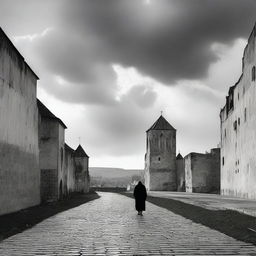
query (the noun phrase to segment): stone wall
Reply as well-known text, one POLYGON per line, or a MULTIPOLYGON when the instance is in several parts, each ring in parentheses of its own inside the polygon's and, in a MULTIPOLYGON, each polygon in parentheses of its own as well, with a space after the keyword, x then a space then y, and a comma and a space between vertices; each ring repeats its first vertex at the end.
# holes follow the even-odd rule
POLYGON ((220 114, 221 124, 221 193, 224 195, 228 195, 254 199, 256 199, 256 127, 256 82, 253 78, 253 70, 256 65, 256 47, 255 40, 256 30, 255 26, 249 38, 248 43, 244 51, 242 75, 236 84, 230 88, 226 103, 220 114))
POLYGON ((64 127, 59 123, 57 119, 47 118, 40 116, 39 127, 39 134, 40 140, 39 144, 40 152, 40 158, 41 180, 49 181, 49 179, 53 179, 50 182, 51 186, 45 186, 44 182, 41 182, 41 193, 42 201, 54 201, 62 197, 67 190, 67 186, 64 184, 65 180, 64 169, 64 127), (52 175, 48 174, 52 170, 52 175), (50 190, 45 192, 44 189, 50 190), (46 175, 46 177, 43 176, 46 175))
POLYGON ((41 191, 41 197, 43 202, 55 201, 58 200, 58 176, 57 169, 41 169, 41 187, 40 185, 41 191))
POLYGON ((1 29, 0 30, 0 125, 0 206, 0 215, 12 212, 41 203, 40 202, 40 180, 39 161, 38 138, 38 118, 36 96, 37 77, 1 29))
POLYGON ((208 193, 210 192, 219 193, 220 187, 220 151, 217 147, 216 149, 212 149, 210 153, 203 154, 197 153, 191 153, 185 157, 185 178, 186 192, 193 192, 208 193))
POLYGON ((181 191, 179 192, 185 191, 185 163, 183 158, 179 159, 177 159, 176 162, 177 178, 177 191, 181 191))
POLYGON ((39 141, 40 155, 39 160, 41 172, 41 195, 42 201, 54 201, 58 199, 58 135, 58 124, 55 120, 46 118, 40 117, 39 126, 39 141))
POLYGON ((191 153, 184 157, 185 176, 185 191, 188 192, 192 192, 193 188, 192 190, 192 155, 191 153))
POLYGON ((73 156, 74 150, 67 145, 65 145, 65 163, 64 172, 66 177, 67 175, 67 183, 66 181, 67 187, 67 194, 69 194, 73 192, 75 192, 75 167, 74 160, 73 156))
POLYGON ((89 192, 90 182, 88 164, 88 158, 82 157, 74 157, 75 167, 75 191, 78 192, 82 192, 86 193, 89 192))
POLYGON ((58 175, 59 193, 59 198, 63 198, 61 197, 65 196, 65 192, 67 191, 67 175, 65 175, 64 170, 65 158, 64 160, 65 154, 64 156, 65 152, 65 129, 59 122, 58 127, 58 163, 57 167, 58 171, 58 175))

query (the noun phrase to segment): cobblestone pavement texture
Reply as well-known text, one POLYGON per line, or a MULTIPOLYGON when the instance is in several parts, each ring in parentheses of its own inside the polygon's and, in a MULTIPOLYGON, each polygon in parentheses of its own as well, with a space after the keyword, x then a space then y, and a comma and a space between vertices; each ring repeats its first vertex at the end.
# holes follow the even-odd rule
POLYGON ((138 216, 134 209, 134 201, 130 198, 118 194, 100 192, 101 198, 61 213, 47 219, 30 229, 6 239, 0 243, 0 256, 12 255, 10 256, 46 255, 74 256, 91 255, 203 255, 256 255, 256 247, 250 244, 238 241, 219 232, 208 228, 200 224, 195 223, 160 207, 147 203, 147 209, 144 216, 138 216))

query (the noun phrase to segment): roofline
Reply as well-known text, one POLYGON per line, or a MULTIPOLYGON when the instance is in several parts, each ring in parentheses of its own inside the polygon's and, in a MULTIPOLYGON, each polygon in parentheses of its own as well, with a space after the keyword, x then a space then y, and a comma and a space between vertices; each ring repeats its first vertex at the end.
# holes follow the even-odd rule
MULTIPOLYGON (((62 120, 54 115, 41 101, 37 98, 37 102, 38 101, 50 112, 53 116, 52 117, 46 116, 42 116, 42 118, 50 119, 55 120, 57 120, 64 128, 65 130, 67 127, 62 120)), ((40 114, 40 111, 39 112, 40 114)))
POLYGON ((66 143, 63 145, 69 150, 73 152, 76 151, 66 143))
MULTIPOLYGON (((242 73, 239 78, 238 80, 233 86, 229 87, 228 93, 231 91, 229 90, 234 90, 236 87, 240 82, 243 76, 244 72, 244 61, 245 53, 247 49, 250 42, 251 38, 253 35, 254 33, 256 36, 256 22, 254 22, 254 24, 249 36, 247 40, 247 43, 245 47, 243 52, 242 63, 242 73)), ((221 109, 220 114, 223 111, 226 105, 226 103, 221 109)))
POLYGON ((152 131, 156 131, 156 130, 160 131, 164 131, 162 130, 167 131, 174 131, 172 130, 176 131, 178 130, 173 127, 173 129, 150 129, 150 127, 147 131, 146 129, 146 132, 152 131))
POLYGON ((83 152, 84 152, 85 156, 77 156, 79 159, 79 157, 83 157, 90 158, 89 156, 85 151, 81 144, 78 145, 78 146, 74 151, 74 155, 76 158, 76 151, 78 150, 79 146, 82 148, 83 152))
POLYGON ((25 60, 25 59, 18 50, 7 35, 1 27, 0 28, 0 33, 2 33, 12 47, 18 55, 21 59, 22 57, 22 60, 24 63, 36 78, 38 80, 40 80, 36 73, 35 73, 25 60))
POLYGON ((151 130, 159 130, 163 131, 164 130, 164 131, 171 130, 178 131, 163 117, 162 113, 159 118, 152 124, 150 128, 146 130, 146 133, 150 131, 151 130), (156 128, 151 128, 154 127, 156 123, 160 120, 161 117, 166 121, 171 128, 172 129, 167 128, 169 129, 164 129, 165 128, 160 129, 156 128))

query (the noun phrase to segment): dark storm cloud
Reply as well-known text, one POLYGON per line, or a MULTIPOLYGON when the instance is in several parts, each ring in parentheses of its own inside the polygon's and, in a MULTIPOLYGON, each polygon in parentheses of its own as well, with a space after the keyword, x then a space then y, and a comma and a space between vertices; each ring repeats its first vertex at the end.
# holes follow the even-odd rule
POLYGON ((92 48, 97 58, 100 57, 106 64, 115 62, 125 66, 134 66, 141 72, 165 83, 170 84, 180 79, 200 79, 206 76, 209 64, 217 60, 216 54, 210 48, 213 42, 218 42, 229 44, 239 37, 248 37, 250 31, 255 20, 256 1, 250 0, 192 0, 178 0, 174 1, 166 0, 153 0, 147 5, 145 1, 131 0, 127 1, 109 0, 106 5, 99 0, 91 0, 87 1, 69 1, 63 13, 63 20, 72 21, 65 24, 70 32, 83 34, 85 39, 89 36, 94 36, 96 46, 92 48))
MULTIPOLYGON (((217 53, 211 50, 211 45, 215 42, 230 44, 238 37, 247 38, 255 20, 256 1, 250 0, 148 0, 149 4, 144 0, 110 0, 106 1, 96 0, 77 0, 69 1, 65 0, 45 1, 34 0, 10 1, 3 0, 0 10, 0 20, 13 35, 21 35, 43 31, 47 27, 54 27, 46 36, 34 41, 28 48, 35 58, 31 62, 32 68, 35 60, 40 66, 39 75, 45 88, 56 96, 66 101, 102 104, 114 104, 117 90, 116 77, 111 65, 116 63, 125 67, 134 67, 141 73, 170 85, 182 79, 201 79, 206 77, 209 65, 218 59, 217 53), (56 81, 46 78, 46 73, 59 76, 68 81, 70 86, 62 88, 56 85, 56 81)), ((147 92, 147 101, 139 101, 146 98, 140 93, 136 102, 143 107, 153 105, 156 95, 152 92, 147 92)), ((132 90, 130 93, 137 97, 136 93, 132 90)), ((135 87, 135 91, 140 89, 135 87)))

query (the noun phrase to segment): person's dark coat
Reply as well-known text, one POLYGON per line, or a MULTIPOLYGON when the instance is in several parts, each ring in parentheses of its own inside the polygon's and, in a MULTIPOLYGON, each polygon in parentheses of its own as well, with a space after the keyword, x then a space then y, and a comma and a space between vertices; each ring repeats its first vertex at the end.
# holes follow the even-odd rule
POLYGON ((147 194, 145 186, 140 182, 135 186, 134 190, 134 194, 133 192, 135 199, 135 207, 137 211, 145 211, 145 201, 147 197, 147 194))

